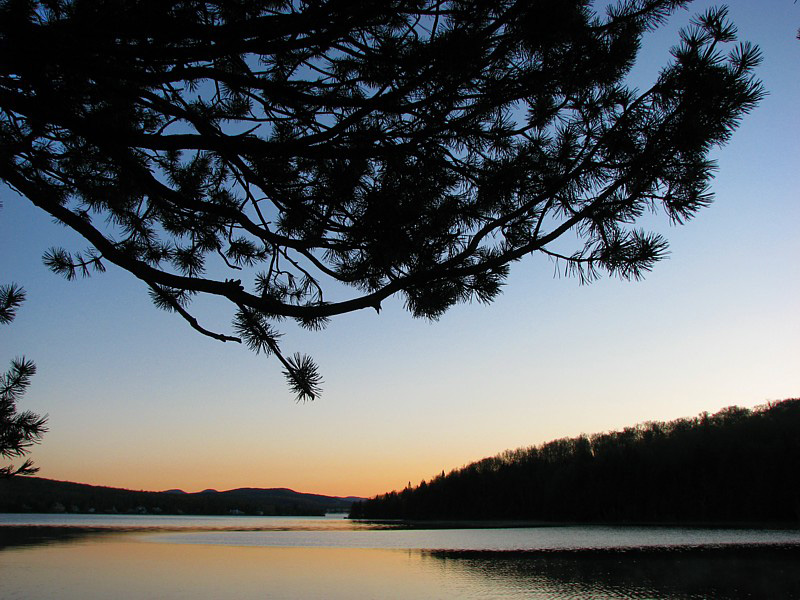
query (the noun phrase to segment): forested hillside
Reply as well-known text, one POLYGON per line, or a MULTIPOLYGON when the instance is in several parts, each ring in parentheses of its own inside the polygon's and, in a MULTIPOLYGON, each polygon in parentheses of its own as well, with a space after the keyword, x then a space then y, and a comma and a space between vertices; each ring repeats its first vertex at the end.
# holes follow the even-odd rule
POLYGON ((506 451, 398 492, 391 492, 352 506, 351 518, 449 519, 512 519, 591 522, 796 522, 800 520, 800 399, 791 399, 750 409, 729 406, 713 415, 707 413, 668 422, 647 422, 618 431, 560 439, 538 446, 506 451))
POLYGON ((163 492, 139 491, 66 482, 34 477, 15 477, 0 480, 0 512, 56 512, 101 513, 180 514, 211 515, 218 514, 283 515, 321 515, 327 512, 346 511, 354 499, 300 493, 284 488, 242 488, 225 491, 208 490, 196 493, 187 493, 177 490, 163 492))

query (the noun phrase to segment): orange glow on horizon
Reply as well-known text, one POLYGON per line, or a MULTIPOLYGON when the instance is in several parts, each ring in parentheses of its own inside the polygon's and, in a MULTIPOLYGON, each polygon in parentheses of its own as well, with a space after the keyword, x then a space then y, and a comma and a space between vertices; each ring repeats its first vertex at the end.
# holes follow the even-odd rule
MULTIPOLYGON (((334 470, 322 475, 309 473, 289 473, 290 469, 283 468, 271 476, 253 476, 258 470, 251 466, 229 471, 172 468, 155 471, 140 463, 131 463, 122 468, 118 465, 110 465, 103 467, 70 464, 69 460, 61 464, 46 464, 46 458, 40 458, 36 461, 41 467, 38 477, 98 486, 150 491, 161 491, 179 489, 189 493, 212 489, 223 491, 240 488, 287 488, 297 492, 339 497, 372 497, 379 494, 405 488, 409 481, 415 486, 423 479, 428 480, 444 469, 424 463, 394 465, 393 469, 378 467, 368 471, 334 470)), ((444 470, 448 471, 464 463, 447 466, 444 470)))

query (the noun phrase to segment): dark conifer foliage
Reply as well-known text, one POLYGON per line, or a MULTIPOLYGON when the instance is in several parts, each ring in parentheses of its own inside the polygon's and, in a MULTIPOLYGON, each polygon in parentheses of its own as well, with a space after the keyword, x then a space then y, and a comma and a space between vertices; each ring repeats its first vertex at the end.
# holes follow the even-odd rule
POLYGON ((791 399, 751 409, 730 407, 713 414, 666 422, 648 422, 619 431, 557 440, 539 446, 508 451, 494 457, 487 458, 402 491, 385 494, 353 506, 351 517, 373 519, 513 519, 591 522, 800 522, 800 480, 797 476, 800 459, 800 399, 791 399))
MULTIPOLYGON (((0 457, 5 459, 22 457, 28 453, 32 445, 39 442, 46 431, 47 417, 40 416, 30 411, 17 412, 17 403, 25 393, 36 370, 35 363, 23 357, 14 359, 9 370, 4 374, 0 374, 0 457)), ((25 300, 25 291, 15 284, 0 286, 0 323, 5 324, 10 323, 15 318, 17 309, 25 300)), ((38 471, 30 459, 26 459, 18 468, 12 465, 0 466, 0 478, 9 477, 16 475, 29 475, 38 471)))
POLYGON ((553 258, 562 269, 587 281, 605 272, 627 279, 638 279, 666 254, 666 240, 637 226, 640 216, 654 209, 681 223, 711 201, 709 150, 723 142, 764 93, 752 74, 760 52, 749 44, 734 45, 735 31, 721 8, 696 18, 649 90, 634 90, 624 84, 644 34, 688 2, 680 0, 621 0, 599 14, 588 0, 530 0, 256 1, 2 0, 0 12, 0 179, 88 241, 88 250, 49 249, 44 261, 69 279, 116 264, 147 284, 155 305, 178 314, 199 332, 222 341, 243 341, 255 351, 277 356, 298 399, 315 399, 322 383, 315 363, 305 356, 282 354, 276 323, 288 318, 309 329, 323 328, 330 317, 365 308, 380 309, 382 300, 399 293, 413 316, 435 319, 457 302, 489 302, 499 293, 511 263, 537 251, 553 258), (210 330, 195 318, 191 301, 200 294, 230 300, 235 335, 210 330))

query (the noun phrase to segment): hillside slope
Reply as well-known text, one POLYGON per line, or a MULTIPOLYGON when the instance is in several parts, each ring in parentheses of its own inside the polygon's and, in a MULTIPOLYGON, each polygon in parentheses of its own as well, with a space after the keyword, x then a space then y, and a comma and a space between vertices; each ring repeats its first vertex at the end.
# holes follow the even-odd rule
POLYGON ((66 512, 185 514, 227 514, 234 513, 276 515, 320 515, 326 512, 346 511, 352 503, 352 499, 300 493, 284 488, 243 488, 225 491, 208 490, 196 493, 186 493, 179 490, 170 490, 162 492, 139 491, 66 482, 34 477, 16 477, 9 479, 0 479, 0 512, 66 512))
POLYGON ((696 417, 668 422, 648 422, 614 432, 560 439, 538 446, 507 451, 437 477, 414 488, 388 493, 352 506, 351 517, 371 519, 512 519, 589 522, 800 522, 800 399, 789 399, 752 409, 730 407, 712 415, 704 413, 696 417))

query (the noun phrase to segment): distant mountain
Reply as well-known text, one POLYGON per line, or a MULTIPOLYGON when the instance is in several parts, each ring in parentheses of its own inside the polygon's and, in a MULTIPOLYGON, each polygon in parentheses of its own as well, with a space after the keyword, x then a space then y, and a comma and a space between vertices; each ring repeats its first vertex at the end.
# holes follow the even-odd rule
POLYGON ((429 520, 528 520, 558 522, 717 523, 800 523, 800 398, 770 403, 753 409, 729 407, 716 413, 666 422, 648 422, 617 431, 560 439, 538 446, 513 450, 476 462, 401 491, 395 491, 352 505, 351 518, 429 520))
POLYGON ((284 488, 263 489, 259 488, 243 488, 225 491, 207 490, 196 493, 189 493, 176 489, 159 492, 139 491, 53 480, 35 477, 16 477, 9 479, 0 479, 0 512, 61 512, 94 513, 166 514, 217 515, 221 514, 278 515, 321 515, 326 513, 347 511, 357 498, 343 498, 301 493, 284 488))

